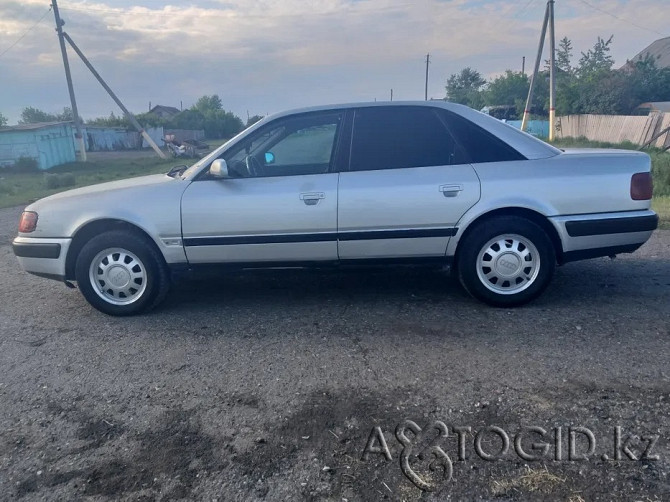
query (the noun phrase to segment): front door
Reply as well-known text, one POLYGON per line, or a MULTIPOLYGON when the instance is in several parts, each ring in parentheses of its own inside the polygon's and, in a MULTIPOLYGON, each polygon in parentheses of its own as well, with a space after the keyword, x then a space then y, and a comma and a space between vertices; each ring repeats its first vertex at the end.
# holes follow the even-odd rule
POLYGON ((231 178, 215 180, 206 174, 186 188, 182 200, 182 234, 187 257, 190 263, 255 263, 264 264, 337 260, 337 148, 343 114, 331 111, 305 114, 275 120, 233 145, 222 154, 227 163, 231 178))

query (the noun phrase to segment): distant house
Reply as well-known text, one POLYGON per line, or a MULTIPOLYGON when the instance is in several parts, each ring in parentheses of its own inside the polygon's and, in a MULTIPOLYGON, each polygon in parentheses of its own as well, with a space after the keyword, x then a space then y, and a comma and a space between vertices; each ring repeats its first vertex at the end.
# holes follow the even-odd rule
POLYGON ((624 68, 632 63, 643 60, 649 55, 655 59, 658 68, 666 68, 670 67, 670 36, 657 40, 641 51, 628 61, 623 67, 624 68))
POLYGON ((175 107, 159 105, 157 105, 150 109, 149 113, 154 115, 162 119, 170 119, 179 113, 181 113, 179 109, 175 107))
POLYGON ((653 112, 662 113, 670 113, 670 101, 663 101, 661 102, 648 102, 638 105, 635 109, 633 113, 636 115, 648 115, 653 112))
POLYGON ((31 158, 36 160, 40 169, 45 170, 57 165, 69 162, 74 162, 76 158, 72 122, 50 122, 46 123, 26 124, 0 128, 0 166, 14 165, 22 157, 31 158))

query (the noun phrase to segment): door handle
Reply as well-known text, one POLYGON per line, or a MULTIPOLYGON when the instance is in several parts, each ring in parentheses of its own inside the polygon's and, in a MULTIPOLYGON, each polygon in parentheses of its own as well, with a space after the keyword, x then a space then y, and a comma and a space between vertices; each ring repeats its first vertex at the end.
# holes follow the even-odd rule
POLYGON ((301 193, 299 197, 307 205, 316 205, 320 200, 325 198, 325 194, 322 192, 310 192, 308 193, 301 193))
POLYGON ((445 197, 456 197, 463 189, 463 185, 439 185, 439 191, 442 192, 445 197))

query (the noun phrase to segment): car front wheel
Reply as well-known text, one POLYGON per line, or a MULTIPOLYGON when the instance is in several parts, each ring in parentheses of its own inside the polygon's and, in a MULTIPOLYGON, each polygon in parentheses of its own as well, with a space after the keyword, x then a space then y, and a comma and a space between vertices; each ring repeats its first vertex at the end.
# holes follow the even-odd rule
POLYGON ((522 305, 534 299, 542 293, 551 280, 556 264, 555 250, 549 237, 539 225, 527 219, 516 216, 498 216, 480 223, 468 233, 461 245, 458 256, 457 269, 460 282, 471 295, 493 306, 510 307, 522 305))
POLYGON ((143 237, 127 231, 110 231, 92 238, 82 249, 76 261, 75 276, 82 294, 93 307, 109 315, 123 316, 136 314, 154 307, 164 298, 169 289, 169 276, 160 253, 143 237))

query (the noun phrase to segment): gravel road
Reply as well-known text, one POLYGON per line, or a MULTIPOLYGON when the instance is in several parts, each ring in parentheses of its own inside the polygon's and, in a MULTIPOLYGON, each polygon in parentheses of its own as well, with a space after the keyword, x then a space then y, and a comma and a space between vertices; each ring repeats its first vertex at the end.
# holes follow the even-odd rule
POLYGON ((124 319, 108 317, 90 308, 77 291, 19 271, 9 245, 21 208, 0 210, 0 274, 3 290, 0 305, 0 499, 13 500, 348 500, 670 500, 670 231, 658 231, 636 254, 569 264, 557 270, 553 283, 539 300, 521 310, 492 309, 469 298, 446 273, 413 269, 364 272, 258 272, 221 276, 219 281, 178 283, 163 306, 148 315, 124 319))

